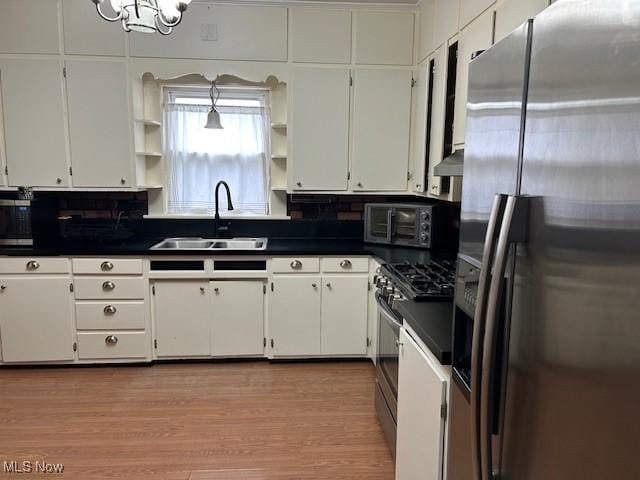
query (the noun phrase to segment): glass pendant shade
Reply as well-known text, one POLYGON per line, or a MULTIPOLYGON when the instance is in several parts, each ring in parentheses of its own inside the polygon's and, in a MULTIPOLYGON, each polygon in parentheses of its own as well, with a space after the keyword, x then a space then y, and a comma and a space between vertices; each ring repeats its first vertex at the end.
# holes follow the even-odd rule
POLYGON ((104 19, 111 22, 120 21, 124 30, 148 33, 158 32, 164 35, 170 34, 173 28, 181 22, 183 14, 192 0, 91 0, 96 6, 99 15, 104 19), (107 13, 103 12, 102 8, 105 3, 115 12, 115 16, 111 16, 107 13))
POLYGON ((208 114, 207 121, 205 128, 210 129, 223 129, 223 127, 220 120, 220 116, 218 112, 213 108, 212 108, 208 114))

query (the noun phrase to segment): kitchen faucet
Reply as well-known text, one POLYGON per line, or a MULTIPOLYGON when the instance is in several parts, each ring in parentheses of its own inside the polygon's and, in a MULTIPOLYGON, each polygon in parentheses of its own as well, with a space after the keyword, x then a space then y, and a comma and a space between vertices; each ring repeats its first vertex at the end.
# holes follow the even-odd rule
MULTIPOLYGON (((234 210, 229 187, 225 181, 220 181, 216 184, 215 191, 215 214, 214 219, 215 227, 215 235, 217 239, 220 228, 221 229, 220 225, 219 204, 219 190, 221 185, 225 187, 226 192, 227 196, 227 209, 230 211, 234 210)), ((224 227, 224 231, 228 231, 229 227, 228 225, 224 227)))

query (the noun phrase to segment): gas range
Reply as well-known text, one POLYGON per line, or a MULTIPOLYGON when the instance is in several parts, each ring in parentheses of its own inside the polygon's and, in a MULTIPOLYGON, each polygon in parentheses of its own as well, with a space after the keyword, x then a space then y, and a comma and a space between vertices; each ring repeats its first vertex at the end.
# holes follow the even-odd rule
POLYGON ((436 301, 453 301, 455 281, 456 262, 451 260, 432 260, 428 263, 392 263, 383 265, 376 280, 379 295, 390 305, 396 300, 406 299, 419 302, 436 301))

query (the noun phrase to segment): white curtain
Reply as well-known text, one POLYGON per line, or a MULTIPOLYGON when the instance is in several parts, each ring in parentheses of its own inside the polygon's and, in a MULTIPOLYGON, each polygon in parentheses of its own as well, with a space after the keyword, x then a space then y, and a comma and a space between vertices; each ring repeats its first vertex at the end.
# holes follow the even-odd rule
MULTIPOLYGON (((169 103, 165 108, 165 120, 166 130, 165 155, 167 162, 168 212, 176 214, 213 214, 215 198, 214 191, 217 181, 224 180, 229 184, 235 209, 234 214, 267 214, 268 171, 267 164, 269 116, 266 107, 218 107, 224 130, 204 129, 210 107, 206 105, 192 105, 169 103)), ((220 212, 227 212, 226 197, 223 190, 220 195, 220 212)))

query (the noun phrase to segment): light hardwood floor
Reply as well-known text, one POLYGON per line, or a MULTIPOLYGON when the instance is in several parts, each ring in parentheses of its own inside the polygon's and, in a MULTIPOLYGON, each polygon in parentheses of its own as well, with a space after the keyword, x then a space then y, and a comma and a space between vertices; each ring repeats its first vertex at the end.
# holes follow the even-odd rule
MULTIPOLYGON (((376 418, 373 404, 374 370, 369 362, 276 363, 257 362, 164 364, 139 367, 0 369, 0 470, 4 460, 44 460, 65 465, 65 473, 57 478, 93 479, 234 480, 393 480, 392 461, 376 418)), ((34 475, 20 475, 19 478, 39 478, 34 475)), ((0 471, 0 479, 12 477, 0 471)))

